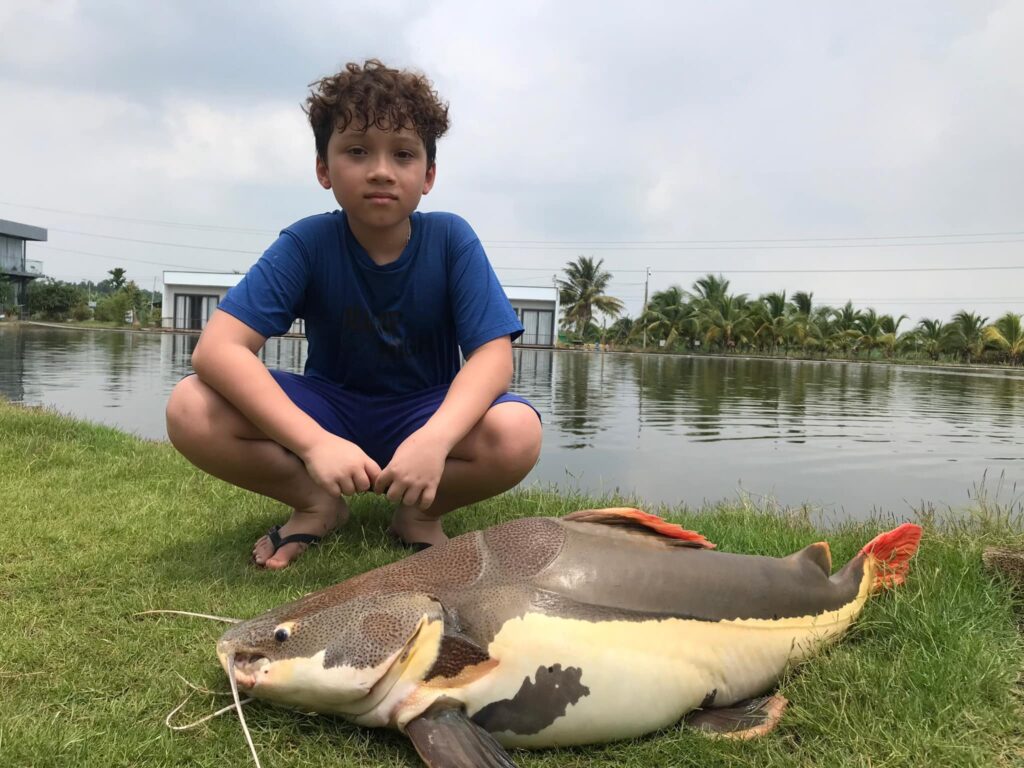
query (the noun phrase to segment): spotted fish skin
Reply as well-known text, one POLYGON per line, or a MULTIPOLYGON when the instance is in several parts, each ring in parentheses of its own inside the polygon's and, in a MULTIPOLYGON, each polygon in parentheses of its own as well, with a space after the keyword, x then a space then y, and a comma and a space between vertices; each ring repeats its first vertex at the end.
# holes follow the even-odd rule
POLYGON ((229 630, 217 648, 223 661, 229 653, 265 657, 266 685, 256 684, 250 693, 293 706, 344 715, 363 725, 403 727, 440 702, 459 707, 503 745, 537 747, 591 743, 635 736, 670 725, 702 704, 726 705, 767 691, 787 666, 840 635, 858 615, 874 587, 875 561, 862 552, 830 578, 827 546, 819 544, 785 558, 736 555, 688 545, 643 528, 553 518, 527 518, 473 532, 313 594, 229 630), (326 676, 357 693, 304 695, 302 686, 326 676), (286 642, 271 639, 282 625, 290 631, 286 642))

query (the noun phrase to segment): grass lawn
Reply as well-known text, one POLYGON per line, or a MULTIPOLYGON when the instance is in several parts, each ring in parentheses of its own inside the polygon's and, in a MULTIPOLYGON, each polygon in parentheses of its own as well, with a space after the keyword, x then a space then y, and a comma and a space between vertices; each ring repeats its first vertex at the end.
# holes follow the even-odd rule
MULTIPOLYGON (((168 731, 163 719, 190 691, 183 679, 217 692, 229 688, 213 651, 224 625, 185 617, 132 618, 136 612, 158 608, 190 610, 244 618, 402 556, 384 538, 388 508, 376 498, 358 499, 349 526, 284 573, 261 572, 246 562, 252 541, 286 513, 282 507, 202 475, 169 447, 53 414, 0 403, 0 518, 5 532, 0 560, 0 766, 244 766, 252 763, 236 718, 229 714, 182 733, 168 731)), ((926 533, 906 586, 872 601, 857 625, 839 644, 791 672, 780 686, 791 705, 777 731, 753 743, 716 742, 677 727, 637 740, 598 747, 512 753, 523 768, 546 766, 1024 766, 1021 605, 1010 586, 983 571, 980 554, 985 544, 1024 545, 1019 510, 992 510, 981 503, 967 522, 941 525, 926 520, 926 533)), ((256 703, 246 708, 249 725, 264 767, 419 766, 410 742, 395 732, 363 730, 337 719, 304 715, 256 703)), ((726 506, 701 511, 671 510, 671 518, 705 534, 723 550, 780 556, 826 537, 838 567, 891 521, 858 524, 822 534, 807 519, 726 506)), ((522 515, 557 515, 602 502, 538 491, 503 495, 446 521, 450 535, 522 515)), ((223 697, 194 694, 178 722, 197 718, 228 703, 223 697)))

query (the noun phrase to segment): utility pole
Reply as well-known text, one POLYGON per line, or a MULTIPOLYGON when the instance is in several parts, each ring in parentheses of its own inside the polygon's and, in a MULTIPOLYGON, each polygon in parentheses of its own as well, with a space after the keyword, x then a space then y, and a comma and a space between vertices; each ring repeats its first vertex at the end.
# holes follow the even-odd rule
POLYGON ((645 287, 643 305, 641 316, 641 321, 644 322, 643 333, 643 343, 642 348, 646 350, 647 338, 647 328, 646 323, 643 318, 647 308, 648 298, 649 279, 651 272, 650 266, 646 267, 645 287))

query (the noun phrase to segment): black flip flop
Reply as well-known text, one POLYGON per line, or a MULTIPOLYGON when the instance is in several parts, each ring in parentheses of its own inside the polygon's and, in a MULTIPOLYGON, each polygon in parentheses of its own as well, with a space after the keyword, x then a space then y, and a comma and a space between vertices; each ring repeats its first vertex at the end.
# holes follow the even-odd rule
POLYGON ((397 547, 410 550, 414 552, 419 552, 433 545, 427 542, 408 542, 392 531, 388 530, 387 535, 390 542, 397 547))
POLYGON ((314 534, 302 533, 292 534, 282 537, 279 532, 282 526, 276 525, 268 530, 266 534, 272 544, 273 550, 271 554, 267 559, 272 558, 282 546, 292 543, 304 543, 310 546, 314 546, 322 541, 322 537, 314 534))

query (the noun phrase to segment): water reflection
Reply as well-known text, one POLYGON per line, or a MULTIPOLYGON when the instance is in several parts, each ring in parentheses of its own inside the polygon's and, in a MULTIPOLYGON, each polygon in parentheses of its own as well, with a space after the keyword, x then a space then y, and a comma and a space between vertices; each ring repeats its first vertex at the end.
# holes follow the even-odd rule
MULTIPOLYGON (((650 502, 699 504, 744 492, 770 495, 783 504, 812 504, 847 515, 861 515, 874 508, 902 511, 924 499, 941 504, 961 504, 986 471, 992 478, 1004 474, 1008 489, 1024 478, 1024 376, 982 371, 963 372, 856 364, 566 352, 516 348, 513 388, 535 403, 546 424, 541 460, 528 480, 588 491, 634 493, 650 502)), ((165 438, 163 408, 172 386, 188 373, 197 335, 87 332, 0 325, 0 393, 13 401, 42 404, 156 439, 165 438)), ((261 354, 266 365, 301 372, 307 351, 304 339, 271 339, 261 354)))

